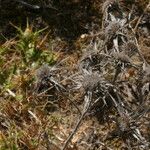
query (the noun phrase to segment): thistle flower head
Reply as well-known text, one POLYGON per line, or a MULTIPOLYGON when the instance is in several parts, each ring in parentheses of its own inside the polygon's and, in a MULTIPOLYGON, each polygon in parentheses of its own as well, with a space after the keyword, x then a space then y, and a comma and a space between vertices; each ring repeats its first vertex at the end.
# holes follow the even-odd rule
POLYGON ((101 78, 99 74, 97 73, 93 73, 85 75, 83 81, 83 85, 84 89, 88 90, 92 90, 96 87, 97 87, 101 80, 101 78))
POLYGON ((51 76, 52 76, 50 68, 46 63, 45 65, 41 66, 36 72, 36 80, 35 91, 38 93, 42 92, 46 90, 51 86, 49 81, 50 81, 51 76))
POLYGON ((109 40, 115 36, 120 29, 121 27, 121 22, 117 21, 112 21, 114 22, 110 22, 108 26, 107 26, 105 30, 105 34, 106 40, 109 40))
POLYGON ((49 66, 46 64, 42 66, 36 71, 36 77, 38 81, 40 81, 44 79, 48 79, 51 75, 51 71, 49 66))

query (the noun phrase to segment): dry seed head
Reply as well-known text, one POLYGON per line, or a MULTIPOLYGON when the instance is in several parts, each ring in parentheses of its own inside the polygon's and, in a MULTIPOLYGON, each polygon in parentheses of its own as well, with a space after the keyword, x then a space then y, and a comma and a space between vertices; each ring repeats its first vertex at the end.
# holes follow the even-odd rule
POLYGON ((42 66, 37 70, 36 75, 36 84, 35 89, 38 93, 41 92, 42 92, 50 88, 50 87, 54 87, 53 89, 59 90, 60 89, 64 89, 63 86, 62 86, 55 80, 54 75, 55 75, 53 71, 52 73, 53 69, 54 68, 51 68, 46 64, 42 66))
POLYGON ((37 80, 40 81, 43 79, 47 78, 51 76, 51 72, 50 67, 46 64, 42 66, 37 70, 36 75, 37 80))
POLYGON ((82 85, 86 92, 88 89, 89 91, 93 91, 100 83, 102 80, 102 78, 97 72, 95 73, 86 74, 83 79, 82 84, 82 85))
POLYGON ((51 87, 49 80, 50 82, 51 72, 50 67, 46 64, 42 66, 36 71, 36 83, 34 89, 36 93, 40 93, 46 90, 51 87))
POLYGON ((123 45, 121 49, 121 51, 124 51, 126 55, 129 55, 127 56, 131 57, 137 53, 138 53, 138 49, 134 42, 130 41, 124 44, 123 45))
POLYGON ((110 23, 109 24, 106 28, 105 31, 105 36, 107 40, 112 38, 113 37, 114 37, 121 27, 121 26, 120 22, 116 21, 114 21, 110 23))

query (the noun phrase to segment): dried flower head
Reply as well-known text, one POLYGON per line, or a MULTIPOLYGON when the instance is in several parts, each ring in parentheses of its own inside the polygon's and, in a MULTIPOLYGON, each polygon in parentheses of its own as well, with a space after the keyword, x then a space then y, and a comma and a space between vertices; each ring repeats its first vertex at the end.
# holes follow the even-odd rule
POLYGON ((38 81, 40 81, 47 78, 47 79, 51 76, 51 72, 50 67, 46 64, 42 66, 36 71, 36 77, 38 81))
POLYGON ((82 85, 86 92, 87 91, 92 91, 97 87, 98 87, 101 81, 102 81, 102 77, 97 73, 90 73, 85 75, 84 75, 82 83, 82 85))
POLYGON ((110 22, 108 26, 106 27, 105 32, 105 36, 106 42, 110 42, 108 41, 115 37, 117 33, 120 29, 121 27, 121 23, 118 21, 112 21, 114 22, 110 22))
POLYGON ((132 41, 130 41, 128 42, 122 45, 124 46, 121 47, 121 51, 124 51, 126 55, 129 55, 127 56, 131 57, 137 53, 138 53, 138 49, 134 42, 132 41))
POLYGON ((53 71, 55 71, 46 64, 42 66, 37 70, 36 75, 36 81, 37 79, 36 86, 36 91, 39 92, 37 93, 42 92, 49 89, 49 88, 54 89, 56 89, 58 92, 61 88, 61 90, 64 89, 62 85, 58 83, 54 76, 55 75, 53 71))
POLYGON ((51 72, 50 67, 46 64, 42 66, 36 71, 36 85, 35 89, 37 93, 43 92, 44 91, 50 87, 50 83, 49 82, 52 75, 51 72))

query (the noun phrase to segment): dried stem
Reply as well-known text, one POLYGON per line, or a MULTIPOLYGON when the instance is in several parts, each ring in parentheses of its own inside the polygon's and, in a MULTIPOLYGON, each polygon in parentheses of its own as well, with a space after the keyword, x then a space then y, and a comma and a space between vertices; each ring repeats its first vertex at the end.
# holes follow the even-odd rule
POLYGON ((87 112, 86 110, 85 112, 83 112, 81 116, 74 129, 67 139, 62 149, 60 150, 65 150, 68 144, 71 140, 77 131, 81 123, 87 112))
POLYGON ((141 20, 144 15, 144 14, 147 10, 149 6, 150 8, 150 1, 149 3, 144 10, 144 12, 142 14, 139 18, 133 30, 134 30, 135 34, 137 29, 137 28, 141 20))
POLYGON ((76 125, 74 129, 65 142, 65 143, 62 149, 60 150, 65 150, 71 140, 76 133, 81 123, 89 109, 91 105, 91 102, 92 98, 91 100, 92 93, 90 92, 86 93, 89 95, 85 96, 85 103, 82 114, 76 125))

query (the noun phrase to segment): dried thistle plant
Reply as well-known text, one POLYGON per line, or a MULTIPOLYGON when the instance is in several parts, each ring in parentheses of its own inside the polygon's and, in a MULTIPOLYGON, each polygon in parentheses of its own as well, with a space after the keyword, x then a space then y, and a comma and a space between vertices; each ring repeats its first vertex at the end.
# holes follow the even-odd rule
MULTIPOLYGON (((91 72, 88 74, 83 75, 82 83, 82 87, 84 88, 85 93, 85 97, 89 97, 89 92, 91 97, 91 98, 89 110, 90 114, 95 114, 95 115, 99 113, 100 112, 104 112, 107 107, 107 106, 110 107, 112 103, 112 100, 111 102, 108 94, 109 90, 112 86, 112 84, 106 81, 102 75, 97 72, 91 72), (104 107, 105 105, 106 107, 104 107)), ((101 117, 103 118, 104 116, 102 115, 101 117)), ((98 118, 99 120, 99 117, 98 118)))
POLYGON ((107 62, 110 56, 106 54, 102 51, 104 51, 104 41, 100 40, 99 36, 98 38, 91 42, 89 46, 87 47, 83 53, 83 54, 80 60, 79 61, 79 69, 81 72, 88 71, 88 72, 90 71, 94 72, 92 71, 102 72, 103 67, 107 62))
MULTIPOLYGON (((140 132, 138 125, 139 127, 138 119, 142 117, 147 110, 145 111, 143 108, 145 107, 139 108, 136 110, 131 110, 134 108, 131 108, 129 109, 126 103, 127 99, 123 97, 124 96, 119 94, 119 90, 116 94, 117 95, 117 99, 116 99, 110 94, 111 97, 115 104, 116 109, 119 116, 115 119, 116 125, 117 125, 115 130, 110 134, 111 138, 113 138, 118 137, 123 139, 125 143, 126 142, 130 136, 130 142, 132 138, 133 139, 137 141, 137 143, 139 143, 146 148, 147 148, 149 144, 143 136, 142 137, 141 130, 140 132)), ((131 141, 130 144, 131 145, 132 145, 131 141)), ((139 107, 141 107, 140 105, 139 107)))
POLYGON ((115 66, 115 74, 113 80, 112 84, 113 83, 114 84, 118 77, 118 76, 121 72, 123 70, 127 67, 129 67, 134 66, 131 59, 130 59, 128 55, 127 55, 123 52, 114 52, 111 54, 114 59, 114 64, 115 62, 114 66, 115 64, 114 68, 115 66))
POLYGON ((146 140, 142 135, 138 127, 138 125, 135 119, 134 121, 128 114, 125 114, 117 118, 116 123, 117 126, 115 130, 110 133, 111 138, 113 138, 117 137, 122 138, 125 143, 128 143, 128 147, 129 145, 130 147, 134 145, 131 141, 134 140, 138 143, 140 143, 141 147, 142 148, 147 149, 149 145, 149 144, 146 140))
POLYGON ((59 91, 60 89, 64 89, 63 88, 57 81, 54 77, 53 69, 51 68, 46 64, 42 66, 37 70, 36 75, 36 82, 35 91, 38 93, 46 92, 46 91, 54 88, 59 91))

